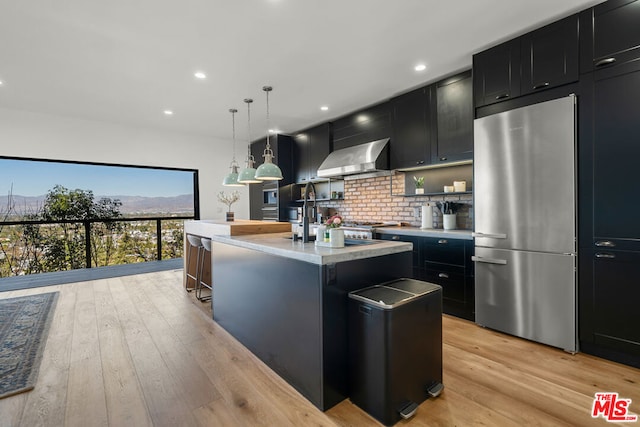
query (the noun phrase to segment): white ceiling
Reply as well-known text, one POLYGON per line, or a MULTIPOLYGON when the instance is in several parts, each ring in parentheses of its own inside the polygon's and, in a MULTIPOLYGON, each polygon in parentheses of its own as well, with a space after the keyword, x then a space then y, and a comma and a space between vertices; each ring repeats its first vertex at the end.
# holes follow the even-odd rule
POLYGON ((473 53, 601 1, 585 0, 322 0, 55 0, 0 0, 0 82, 0 107, 61 115, 231 139, 230 106, 240 109, 235 124, 239 140, 247 140, 245 97, 253 97, 252 126, 254 140, 266 131, 264 84, 275 87, 270 96, 272 126, 286 133, 329 120, 470 67, 473 53), (192 75, 199 69, 209 76, 203 82, 192 75), (423 61, 428 70, 416 73, 413 67, 423 61), (164 116, 164 109, 174 110, 174 116, 164 116), (327 112, 320 111, 321 104, 330 106, 327 112))

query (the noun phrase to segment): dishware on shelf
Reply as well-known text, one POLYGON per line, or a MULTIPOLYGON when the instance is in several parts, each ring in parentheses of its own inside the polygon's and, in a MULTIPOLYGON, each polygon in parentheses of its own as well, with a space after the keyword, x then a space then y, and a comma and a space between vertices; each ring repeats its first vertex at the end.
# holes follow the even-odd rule
POLYGON ((453 183, 454 191, 457 192, 466 192, 466 181, 454 181, 453 183))

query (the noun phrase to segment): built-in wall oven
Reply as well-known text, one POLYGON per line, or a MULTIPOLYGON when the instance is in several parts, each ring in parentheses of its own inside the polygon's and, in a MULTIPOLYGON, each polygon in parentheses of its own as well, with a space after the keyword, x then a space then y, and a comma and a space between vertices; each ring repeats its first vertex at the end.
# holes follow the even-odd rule
POLYGON ((276 180, 272 182, 266 182, 263 184, 262 195, 262 219, 266 221, 279 221, 278 190, 278 184, 276 180))

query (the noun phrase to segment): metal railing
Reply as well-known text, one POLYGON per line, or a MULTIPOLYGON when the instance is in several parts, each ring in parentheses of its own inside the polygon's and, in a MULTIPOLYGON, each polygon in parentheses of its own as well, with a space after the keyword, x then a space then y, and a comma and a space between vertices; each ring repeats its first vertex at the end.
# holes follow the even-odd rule
MULTIPOLYGON (((194 215, 189 216, 169 216, 135 217, 103 218, 58 220, 11 220, 0 221, 0 230, 6 226, 33 226, 52 225, 75 224, 81 224, 84 231, 84 251, 86 260, 85 264, 85 268, 92 268, 92 263, 93 257, 91 240, 92 236, 92 226, 97 223, 114 223, 155 222, 156 254, 155 260, 162 260, 163 253, 162 230, 163 232, 162 221, 177 221, 195 219, 194 215)), ((179 242, 179 247, 182 248, 182 242, 179 242)), ((181 236, 184 238, 184 231, 181 236)))

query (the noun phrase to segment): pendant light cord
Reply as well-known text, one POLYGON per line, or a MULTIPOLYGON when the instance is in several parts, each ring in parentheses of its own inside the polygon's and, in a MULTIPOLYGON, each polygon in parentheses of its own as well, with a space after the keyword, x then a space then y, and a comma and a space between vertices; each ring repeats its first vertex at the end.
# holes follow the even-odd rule
POLYGON ((251 161, 253 156, 251 154, 251 134, 250 105, 253 101, 252 99, 248 98, 244 99, 244 101, 247 105, 247 111, 248 127, 247 125, 248 132, 247 137, 248 135, 248 155, 247 160, 248 166, 246 167, 252 167, 250 164, 251 161))
POLYGON ((238 110, 233 108, 229 110, 232 114, 232 123, 233 151, 233 155, 232 164, 237 164, 236 157, 236 144, 235 123, 235 114, 238 110))
POLYGON ((267 133, 266 149, 270 150, 270 132, 269 127, 270 121, 269 110, 270 112, 269 105, 269 91, 266 91, 266 115, 267 133))
POLYGON ((270 86, 263 86, 263 90, 266 94, 266 122, 267 126, 266 139, 266 146, 264 154, 273 156, 273 152, 270 146, 270 132, 269 128, 270 120, 269 112, 270 114, 269 101, 269 93, 273 88, 270 86))

